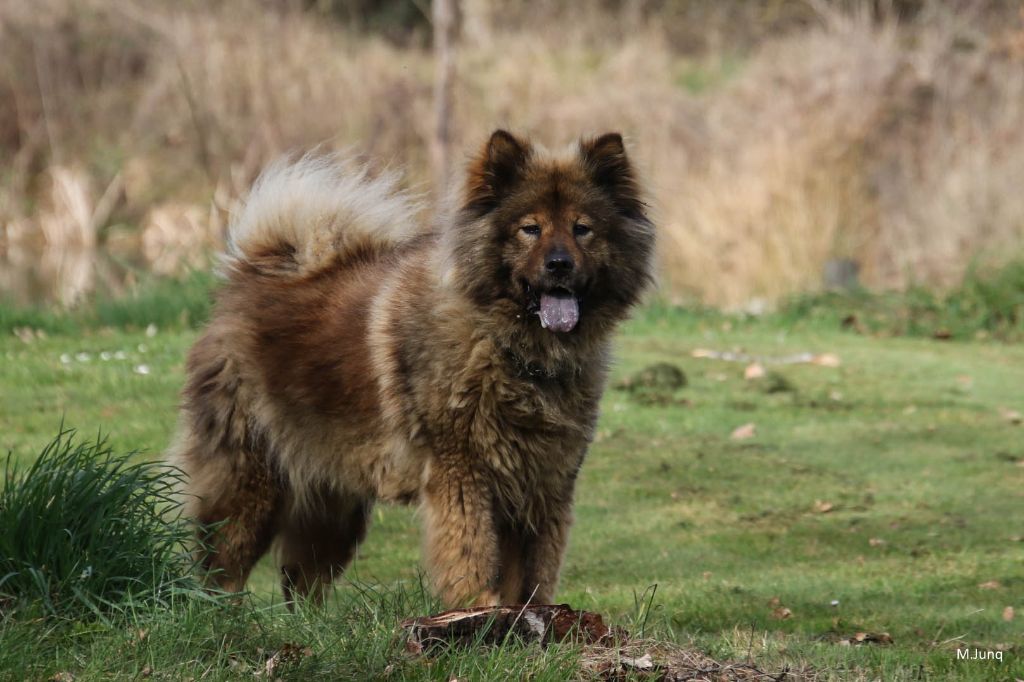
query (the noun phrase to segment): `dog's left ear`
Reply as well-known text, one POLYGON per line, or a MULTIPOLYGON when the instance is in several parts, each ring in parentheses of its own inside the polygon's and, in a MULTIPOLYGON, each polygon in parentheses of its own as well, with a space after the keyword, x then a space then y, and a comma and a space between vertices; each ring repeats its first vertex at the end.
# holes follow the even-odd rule
POLYGON ((518 183, 525 171, 532 153, 531 145, 506 131, 500 129, 493 132, 488 141, 469 167, 465 195, 466 207, 483 214, 494 208, 518 183))
POLYGON ((585 139, 580 141, 580 155, 584 166, 594 183, 609 195, 620 212, 625 216, 632 219, 644 219, 644 205, 634 172, 626 154, 622 136, 616 132, 610 132, 595 138, 585 139))

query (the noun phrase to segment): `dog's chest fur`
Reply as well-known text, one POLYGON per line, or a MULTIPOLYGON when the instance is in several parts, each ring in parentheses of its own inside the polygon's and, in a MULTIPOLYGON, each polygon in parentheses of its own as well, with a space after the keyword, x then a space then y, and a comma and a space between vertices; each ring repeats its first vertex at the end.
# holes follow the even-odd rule
POLYGON ((382 411, 393 434, 407 442, 399 450, 403 458, 409 450, 484 479, 500 510, 511 519, 530 525, 544 516, 546 505, 567 502, 594 428, 604 375, 603 353, 592 359, 584 372, 576 364, 554 371, 516 356, 498 343, 494 333, 472 318, 463 316, 457 304, 447 305, 434 289, 433 306, 422 305, 423 298, 431 296, 421 280, 418 286, 385 287, 370 340, 378 369, 382 411))

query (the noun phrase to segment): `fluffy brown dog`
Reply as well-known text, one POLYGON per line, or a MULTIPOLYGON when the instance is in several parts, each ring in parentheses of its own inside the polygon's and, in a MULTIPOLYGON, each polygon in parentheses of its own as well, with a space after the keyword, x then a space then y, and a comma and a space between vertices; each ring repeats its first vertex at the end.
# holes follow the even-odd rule
POLYGON ((619 134, 584 140, 563 154, 551 154, 499 129, 470 165, 461 202, 434 232, 417 227, 414 208, 389 176, 371 177, 364 171, 331 160, 309 158, 264 172, 232 230, 225 279, 211 323, 190 352, 175 461, 188 475, 189 511, 204 529, 205 563, 220 588, 241 590, 254 563, 276 542, 285 594, 315 596, 346 566, 366 532, 371 506, 377 500, 419 503, 425 531, 425 562, 433 585, 446 604, 551 602, 568 536, 575 480, 593 433, 608 362, 610 334, 649 283, 654 233, 619 134))

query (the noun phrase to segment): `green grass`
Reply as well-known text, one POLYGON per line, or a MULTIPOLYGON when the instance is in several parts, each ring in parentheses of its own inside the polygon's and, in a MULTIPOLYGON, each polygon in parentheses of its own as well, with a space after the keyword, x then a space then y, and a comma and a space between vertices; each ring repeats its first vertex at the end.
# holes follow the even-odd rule
MULTIPOLYGON (((826 679, 1011 679, 1024 676, 1024 427, 1007 418, 1006 410, 1024 411, 1024 347, 994 340, 953 341, 851 334, 842 330, 835 316, 792 313, 747 320, 653 306, 640 312, 619 337, 612 383, 654 362, 676 363, 687 375, 688 385, 662 400, 640 399, 625 391, 607 391, 598 436, 580 477, 575 527, 558 599, 605 614, 621 625, 702 649, 720 660, 753 660, 768 671, 811 666, 826 679), (767 391, 763 382, 744 380, 742 363, 692 358, 693 348, 731 350, 772 359, 807 351, 836 353, 842 366, 768 365, 786 390, 767 391), (956 645, 1003 651, 1003 661, 957 661, 956 645), (894 644, 841 645, 857 632, 890 633, 894 644), (757 425, 754 438, 734 441, 729 433, 746 422, 757 425), (1012 620, 1002 618, 1007 605, 1017 610, 1012 620)), ((280 607, 273 567, 264 561, 251 582, 254 598, 240 605, 213 607, 185 599, 165 609, 140 610, 116 625, 5 616, 0 633, 0 677, 42 679, 65 670, 82 679, 137 678, 147 666, 156 679, 249 677, 288 643, 301 652, 277 669, 286 678, 494 679, 562 679, 580 664, 574 647, 540 650, 513 646, 425 661, 405 657, 395 636, 396 621, 437 607, 419 588, 417 526, 410 509, 381 506, 355 564, 326 608, 290 615, 280 607)), ((161 325, 153 337, 137 322, 117 330, 91 324, 25 341, 10 333, 0 340, 0 446, 28 465, 63 422, 91 431, 102 427, 115 451, 142 449, 155 458, 167 445, 175 420, 184 356, 196 333, 189 324, 161 325)))
POLYGON ((101 294, 92 297, 70 312, 48 305, 22 306, 0 299, 0 332, 5 334, 25 328, 50 334, 76 334, 88 330, 112 328, 141 330, 152 324, 162 328, 192 328, 200 326, 206 321, 210 306, 210 292, 216 283, 216 278, 209 272, 197 270, 178 280, 148 276, 126 295, 118 297, 101 294))
POLYGON ((130 462, 130 454, 115 455, 100 437, 93 441, 76 439, 76 433, 62 428, 29 465, 18 467, 9 454, 4 470, 4 485, 0 493, 0 598, 19 611, 41 609, 47 616, 70 618, 97 617, 109 623, 108 616, 129 604, 141 606, 156 603, 164 604, 177 592, 199 591, 188 549, 189 527, 180 516, 180 503, 173 495, 181 472, 157 461, 130 462))

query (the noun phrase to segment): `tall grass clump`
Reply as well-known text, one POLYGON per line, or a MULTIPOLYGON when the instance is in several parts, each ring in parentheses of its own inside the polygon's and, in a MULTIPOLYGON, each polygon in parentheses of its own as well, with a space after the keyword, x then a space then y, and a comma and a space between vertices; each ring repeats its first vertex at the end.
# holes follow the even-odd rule
POLYGON ((172 493, 180 475, 176 470, 161 463, 132 461, 134 453, 114 454, 102 436, 93 441, 77 439, 75 431, 63 428, 26 470, 20 470, 9 453, 4 468, 4 486, 0 494, 0 599, 9 605, 53 616, 74 618, 94 615, 105 618, 131 603, 165 603, 175 594, 197 588, 191 575, 191 558, 186 546, 189 534, 172 493))
POLYGON ((945 292, 922 286, 913 286, 905 291, 874 294, 864 290, 798 296, 791 299, 781 307, 779 319, 790 323, 812 320, 838 325, 860 333, 888 336, 908 336, 963 340, 993 338, 1005 341, 1018 341, 1024 338, 1024 259, 1017 259, 991 271, 974 266, 968 269, 960 284, 945 292))

